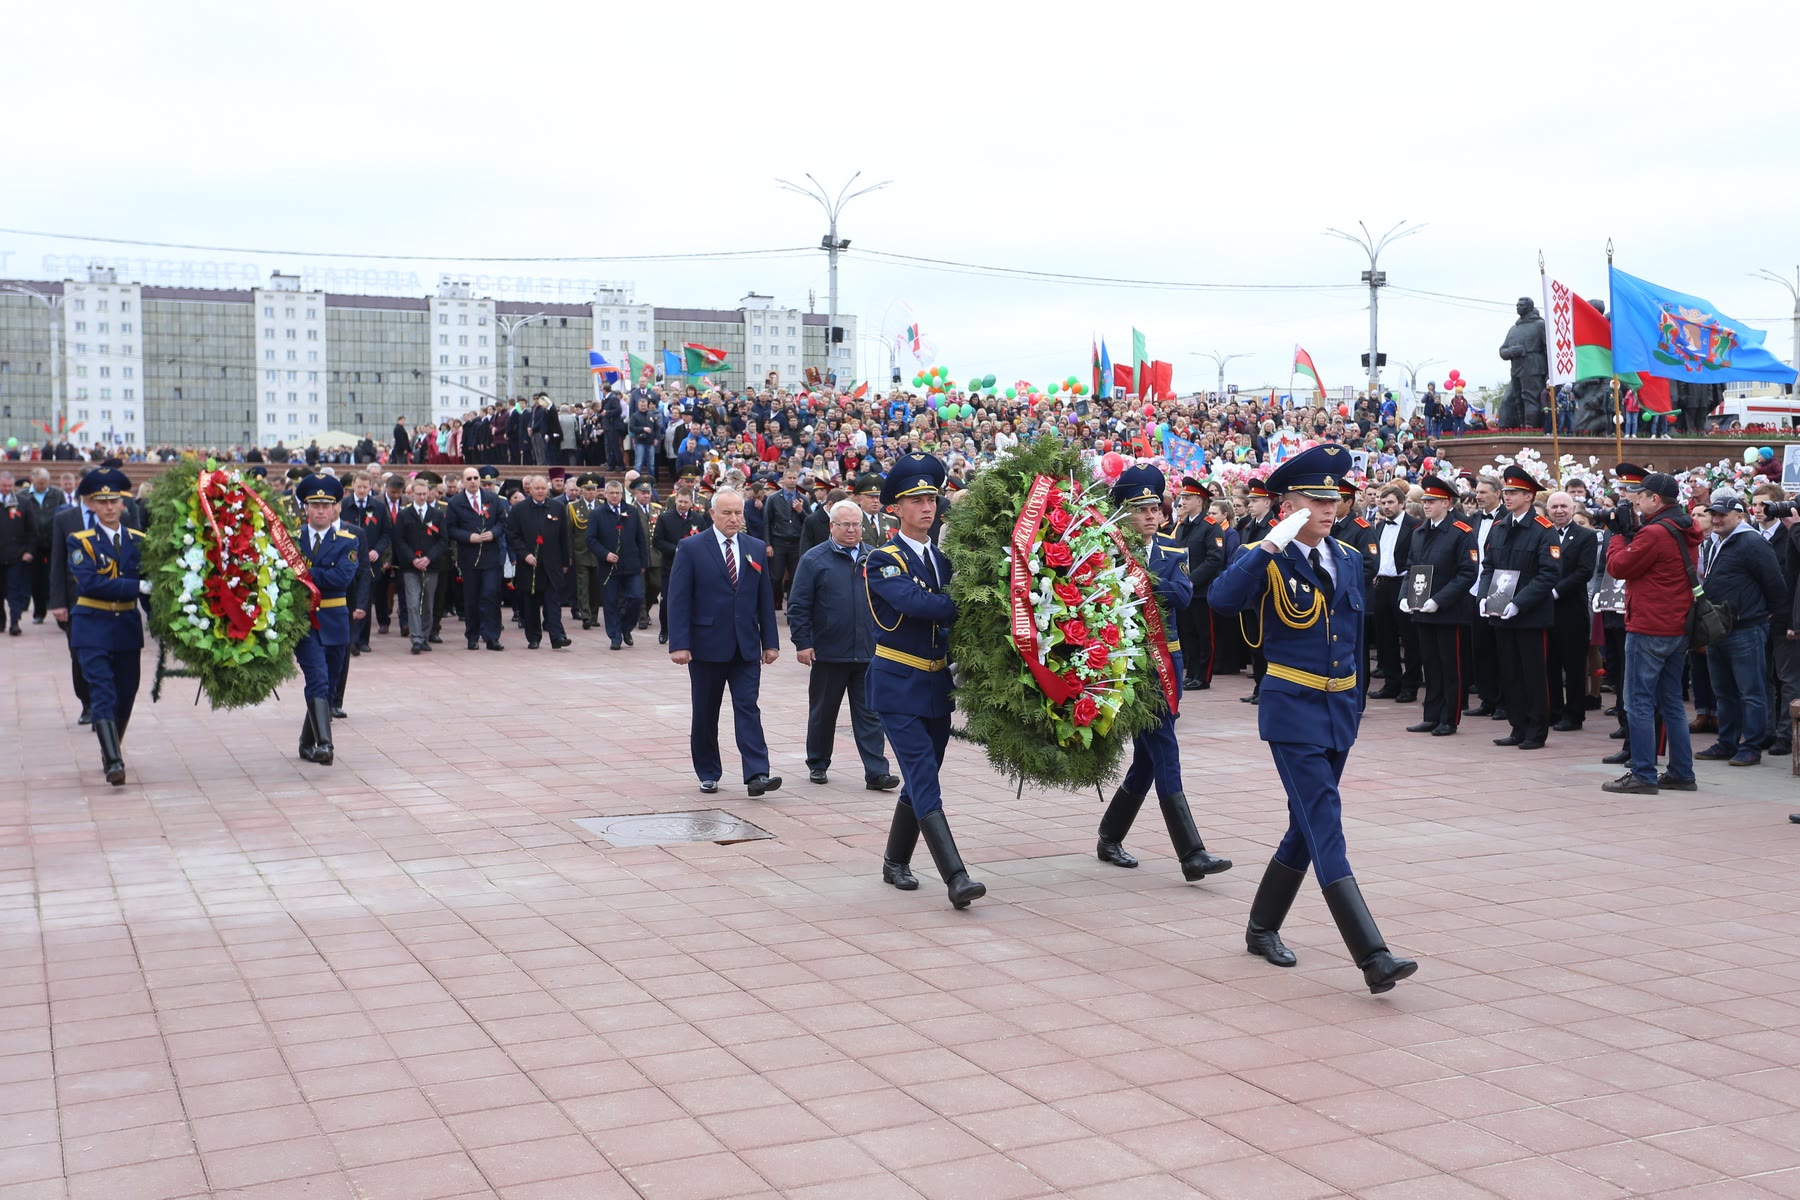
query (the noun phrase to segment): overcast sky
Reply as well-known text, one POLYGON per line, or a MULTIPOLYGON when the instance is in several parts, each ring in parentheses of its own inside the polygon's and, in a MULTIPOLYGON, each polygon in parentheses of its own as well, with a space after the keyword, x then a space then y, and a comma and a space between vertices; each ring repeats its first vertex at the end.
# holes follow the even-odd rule
MULTIPOLYGON (((1519 295, 1540 296, 1537 258, 1587 296, 1604 296, 1607 238, 1622 269, 1701 296, 1767 330, 1777 355, 1790 355, 1789 293, 1748 273, 1800 263, 1795 47, 1800 5, 1738 2, 1720 9, 1661 3, 1095 6, 466 3, 143 4, 104 1, 9 10, 2 227, 213 246, 429 256, 400 266, 431 282, 444 269, 625 279, 655 305, 732 308, 748 290, 826 310, 823 252, 742 262, 473 265, 466 258, 633 255, 816 246, 825 226, 820 207, 774 186, 776 177, 893 182, 847 207, 840 305, 873 334, 913 313, 956 378, 1086 376, 1091 334, 1126 358, 1134 324, 1184 388, 1208 386, 1216 369, 1192 352, 1243 353, 1228 381, 1286 386, 1294 343, 1308 347, 1328 385, 1359 382, 1369 331, 1362 250, 1322 235, 1326 227, 1424 225, 1382 255, 1381 345, 1392 363, 1438 359, 1419 382, 1455 367, 1479 383, 1505 378, 1496 353, 1519 295), (1315 285, 1285 292, 1198 291, 1004 279, 869 258, 864 249, 998 267, 1189 283, 1315 285), (1405 295, 1412 288, 1489 303, 1405 295)), ((295 256, 116 247, 0 233, 0 275, 39 277, 44 254, 216 259, 292 269, 295 256)))

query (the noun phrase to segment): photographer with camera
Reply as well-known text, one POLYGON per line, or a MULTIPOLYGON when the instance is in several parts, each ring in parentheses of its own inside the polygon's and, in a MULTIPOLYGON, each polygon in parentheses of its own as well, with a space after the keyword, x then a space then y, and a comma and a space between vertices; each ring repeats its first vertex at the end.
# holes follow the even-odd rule
POLYGON ((1672 475, 1651 472, 1635 485, 1622 479, 1621 488, 1630 498, 1617 507, 1608 520, 1607 573, 1626 582, 1624 705, 1629 715, 1631 771, 1601 786, 1606 792, 1655 795, 1661 787, 1696 791, 1691 741, 1682 696, 1682 677, 1689 641, 1687 623, 1694 596, 1689 574, 1703 531, 1679 508, 1679 486, 1672 475), (1657 769, 1656 716, 1661 715, 1668 740, 1669 770, 1659 777, 1657 769))
POLYGON ((1731 632, 1708 648, 1708 669, 1718 707, 1718 737, 1714 744, 1696 754, 1697 759, 1724 760, 1737 767, 1759 764, 1768 726, 1765 687, 1767 630, 1771 612, 1787 603, 1787 586, 1770 545, 1746 518, 1746 505, 1736 493, 1723 489, 1712 494, 1708 510, 1713 532, 1700 547, 1706 598, 1729 609, 1733 616, 1731 632))

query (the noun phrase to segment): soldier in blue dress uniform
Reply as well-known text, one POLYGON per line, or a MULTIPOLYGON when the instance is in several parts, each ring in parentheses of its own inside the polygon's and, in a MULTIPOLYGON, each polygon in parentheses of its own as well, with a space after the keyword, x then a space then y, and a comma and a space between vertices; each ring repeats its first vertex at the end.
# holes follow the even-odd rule
POLYGON ((345 672, 352 635, 348 594, 355 584, 360 563, 361 542, 357 534, 336 526, 343 485, 333 476, 309 476, 297 483, 295 501, 304 506, 305 522, 298 536, 301 552, 310 564, 310 575, 321 596, 316 614, 317 626, 296 646, 296 659, 305 679, 304 695, 307 713, 299 744, 299 757, 319 765, 331 765, 335 757, 331 732, 334 681, 345 672))
MULTIPOLYGON (((1185 794, 1174 724, 1178 714, 1164 704, 1160 726, 1134 736, 1132 761, 1099 825, 1097 858, 1130 869, 1139 864, 1121 845, 1145 799, 1148 787, 1154 782, 1162 814, 1185 879, 1192 882, 1231 869, 1232 861, 1208 854, 1198 833, 1185 794)), ((1155 589, 1166 631, 1175 631, 1174 618, 1193 600, 1193 586, 1189 576, 1188 551, 1172 534, 1160 532, 1165 477, 1152 465, 1137 465, 1122 471, 1111 492, 1115 504, 1126 508, 1146 547, 1146 565, 1156 579, 1155 589)), ((1183 680, 1182 644, 1177 637, 1168 641, 1176 682, 1183 680)))
POLYGON ((884 855, 883 880, 904 891, 919 886, 910 869, 911 855, 921 833, 946 886, 952 903, 959 910, 987 892, 984 884, 970 880, 943 813, 938 776, 950 734, 953 684, 948 669, 949 626, 959 613, 947 590, 953 572, 949 560, 930 542, 930 531, 938 513, 938 499, 948 473, 942 462, 930 454, 916 452, 903 455, 881 484, 881 506, 895 508, 899 523, 887 541, 865 558, 865 575, 876 628, 876 650, 865 677, 869 707, 878 713, 904 779, 884 855))
POLYGON ((1360 548, 1330 539, 1340 480, 1350 468, 1350 452, 1339 444, 1315 446, 1280 465, 1267 480, 1268 491, 1281 499, 1287 515, 1259 543, 1244 547, 1208 591, 1215 610, 1244 614, 1249 638, 1263 649, 1267 662, 1258 711, 1260 738, 1268 743, 1288 797, 1289 826, 1262 879, 1251 910, 1246 935, 1247 949, 1277 966, 1294 966, 1295 958, 1278 933, 1311 863, 1336 924, 1372 993, 1383 993, 1417 970, 1417 963, 1391 955, 1369 912, 1349 865, 1342 827, 1339 782, 1362 715, 1365 694, 1358 674, 1365 644, 1366 607, 1360 548))
POLYGON ((88 687, 88 702, 108 784, 119 787, 126 778, 121 746, 139 687, 143 627, 138 607, 150 584, 140 576, 140 545, 144 533, 123 523, 124 502, 131 484, 122 471, 104 467, 84 475, 76 492, 95 516, 95 527, 68 533, 65 546, 69 568, 75 580, 75 598, 69 610, 69 641, 88 687))

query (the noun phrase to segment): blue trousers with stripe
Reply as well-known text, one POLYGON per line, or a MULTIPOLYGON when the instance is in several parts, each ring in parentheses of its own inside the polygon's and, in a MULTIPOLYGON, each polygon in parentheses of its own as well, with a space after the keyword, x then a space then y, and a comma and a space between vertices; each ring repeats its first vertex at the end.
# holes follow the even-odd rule
MULTIPOLYGON (((1147 795, 1153 780, 1158 798, 1186 791, 1182 778, 1178 741, 1173 728, 1178 715, 1164 708, 1159 726, 1134 736, 1132 760, 1120 785, 1121 790, 1135 796, 1147 795)), ((1173 651, 1171 655, 1175 679, 1179 682, 1184 678, 1182 651, 1173 651)))
POLYGON ((951 728, 951 716, 931 717, 891 712, 881 712, 881 723, 903 778, 900 798, 908 803, 918 818, 943 808, 938 772, 945 756, 951 728))
POLYGON ((304 677, 304 698, 309 699, 333 699, 335 681, 347 675, 348 644, 323 645, 316 636, 308 635, 296 646, 295 657, 304 677))
POLYGON ((1322 888, 1351 875, 1342 825, 1339 783, 1349 752, 1306 743, 1274 742, 1268 743, 1287 794, 1290 824, 1273 857, 1285 866, 1302 873, 1311 864, 1322 888))

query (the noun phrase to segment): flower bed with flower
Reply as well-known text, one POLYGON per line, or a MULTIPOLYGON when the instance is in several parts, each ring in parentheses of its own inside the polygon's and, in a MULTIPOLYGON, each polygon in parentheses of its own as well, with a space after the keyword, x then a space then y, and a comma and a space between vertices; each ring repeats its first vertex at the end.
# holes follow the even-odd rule
POLYGON ((219 469, 210 461, 204 467, 184 464, 163 473, 149 499, 145 563, 152 585, 150 629, 166 649, 189 668, 216 709, 256 705, 295 672, 294 648, 310 629, 316 594, 303 559, 275 505, 279 503, 258 481, 219 469))
POLYGON ((966 736, 984 746, 994 766, 1009 777, 1043 785, 1086 789, 1115 775, 1131 735, 1155 725, 1168 698, 1157 661, 1169 666, 1145 572, 1135 557, 1136 534, 1103 514, 1104 484, 1094 481, 1079 452, 1055 434, 1043 434, 982 472, 950 512, 945 544, 957 568, 950 587, 960 613, 951 633, 952 656, 963 672, 957 705, 967 714, 966 736))

